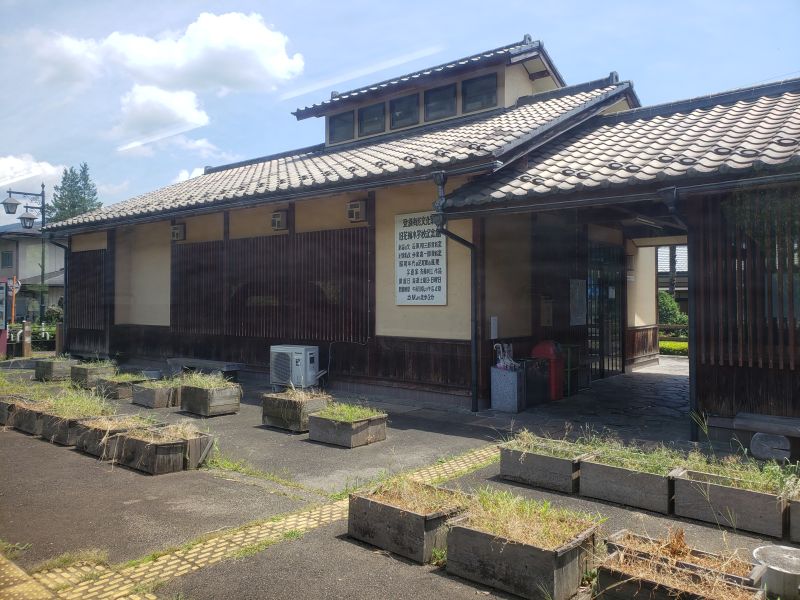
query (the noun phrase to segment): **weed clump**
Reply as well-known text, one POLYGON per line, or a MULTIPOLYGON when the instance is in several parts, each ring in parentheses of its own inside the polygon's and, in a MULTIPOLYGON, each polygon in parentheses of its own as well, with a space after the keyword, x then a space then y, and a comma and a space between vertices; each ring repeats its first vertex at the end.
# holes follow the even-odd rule
POLYGON ((314 414, 323 418, 337 421, 350 423, 375 417, 386 416, 383 412, 368 406, 335 402, 330 402, 324 409, 314 414))

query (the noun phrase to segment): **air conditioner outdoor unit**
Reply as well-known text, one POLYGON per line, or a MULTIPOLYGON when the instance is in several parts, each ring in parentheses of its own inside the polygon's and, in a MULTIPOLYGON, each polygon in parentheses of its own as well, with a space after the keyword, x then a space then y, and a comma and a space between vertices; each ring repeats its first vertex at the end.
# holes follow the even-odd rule
POLYGON ((270 347, 270 381, 271 385, 292 386, 296 388, 304 388, 316 386, 319 378, 319 348, 314 346, 279 345, 270 347))
POLYGON ((171 241, 184 241, 186 238, 186 225, 182 223, 181 224, 171 225, 171 241))
POLYGON ((287 211, 283 210, 273 212, 271 216, 271 226, 274 231, 280 231, 288 229, 287 220, 287 211))
POLYGON ((350 222, 357 222, 364 221, 366 218, 365 212, 366 204, 364 200, 357 200, 355 201, 351 201, 347 203, 347 217, 350 222))

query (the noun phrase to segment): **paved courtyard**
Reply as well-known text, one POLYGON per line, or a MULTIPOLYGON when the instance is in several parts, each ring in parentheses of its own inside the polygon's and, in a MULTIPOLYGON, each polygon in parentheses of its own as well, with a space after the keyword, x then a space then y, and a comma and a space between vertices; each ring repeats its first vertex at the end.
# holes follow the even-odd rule
MULTIPOLYGON (((655 441, 686 440, 689 434, 687 361, 667 358, 661 365, 593 384, 592 388, 557 403, 538 406, 518 415, 448 411, 412 407, 385 397, 375 404, 390 413, 387 441, 350 451, 311 442, 306 437, 261 426, 260 396, 264 380, 244 376, 245 397, 240 414, 193 421, 218 435, 219 468, 152 477, 121 467, 113 467, 82 454, 12 430, 0 430, 0 471, 5 475, 0 497, 0 540, 26 547, 14 560, 60 599, 115 597, 181 599, 244 598, 391 598, 505 596, 450 576, 437 567, 416 565, 346 538, 346 498, 348 491, 389 473, 413 470, 420 478, 467 490, 488 486, 605 516, 605 532, 626 528, 657 535, 677 524, 686 529, 688 540, 710 550, 728 548, 751 550, 764 540, 575 496, 552 493, 501 481, 494 444, 521 427, 557 435, 586 426, 619 434, 622 438, 655 441), (66 554, 73 558, 88 550, 104 556, 103 564, 47 565, 46 561, 66 554)), ((153 412, 168 422, 190 418, 175 409, 149 410, 120 402, 122 412, 153 412)), ((16 371, 14 376, 29 377, 28 371, 16 371)))

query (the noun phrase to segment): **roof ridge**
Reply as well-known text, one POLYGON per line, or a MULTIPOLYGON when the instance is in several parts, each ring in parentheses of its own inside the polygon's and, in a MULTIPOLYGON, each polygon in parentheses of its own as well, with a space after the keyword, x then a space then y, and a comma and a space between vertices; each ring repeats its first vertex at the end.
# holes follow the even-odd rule
POLYGON ((608 77, 524 97, 529 101, 506 107, 499 107, 489 110, 468 114, 445 120, 378 136, 372 136, 330 146, 323 143, 315 145, 222 165, 205 168, 204 174, 208 174, 282 158, 300 156, 313 153, 326 154, 355 149, 377 143, 389 142, 414 135, 421 135, 440 130, 448 129, 495 117, 518 109, 522 107, 560 97, 564 97, 613 85, 632 90, 632 84, 628 81, 619 82, 617 72, 611 72, 608 77))
POLYGON ((526 105, 574 94, 619 84, 620 83, 631 83, 628 81, 620 82, 617 71, 613 71, 606 77, 597 79, 581 83, 536 93, 520 97, 515 104, 515 107, 526 105))
POLYGON ((209 174, 249 165, 262 163, 282 158, 291 157, 314 153, 325 148, 325 143, 318 144, 289 150, 268 155, 216 166, 205 166, 203 175, 209 174))
POLYGON ((771 83, 728 90, 723 92, 641 107, 599 117, 598 124, 603 124, 623 122, 633 118, 649 118, 674 113, 683 108, 694 110, 712 107, 722 104, 732 104, 739 101, 758 98, 777 93, 783 93, 791 91, 800 91, 800 77, 771 83))
POLYGON ((527 33, 522 40, 447 61, 436 65, 423 68, 412 72, 394 76, 380 81, 348 90, 337 94, 328 99, 323 100, 304 107, 299 107, 291 113, 299 120, 306 117, 300 116, 309 112, 313 112, 338 98, 342 99, 369 91, 375 88, 384 87, 405 79, 412 79, 433 71, 442 70, 456 64, 472 61, 500 53, 505 53, 518 48, 520 54, 524 51, 544 51, 544 46, 540 40, 534 40, 527 33))

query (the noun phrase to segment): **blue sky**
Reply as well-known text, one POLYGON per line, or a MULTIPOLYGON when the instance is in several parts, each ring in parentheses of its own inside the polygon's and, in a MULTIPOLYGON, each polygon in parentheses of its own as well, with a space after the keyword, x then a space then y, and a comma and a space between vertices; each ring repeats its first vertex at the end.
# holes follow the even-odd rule
POLYGON ((36 190, 44 179, 49 197, 63 167, 87 161, 105 203, 117 202, 163 186, 202 168, 322 142, 324 125, 318 118, 297 122, 290 111, 328 97, 332 88, 341 91, 522 39, 525 32, 542 41, 568 84, 599 78, 613 70, 632 82, 643 104, 661 103, 800 75, 800 0, 633 2, 547 2, 507 0, 503 2, 373 2, 341 0, 337 2, 174 1, 163 2, 0 0, 0 72, 4 83, 0 95, 0 189, 36 190))

